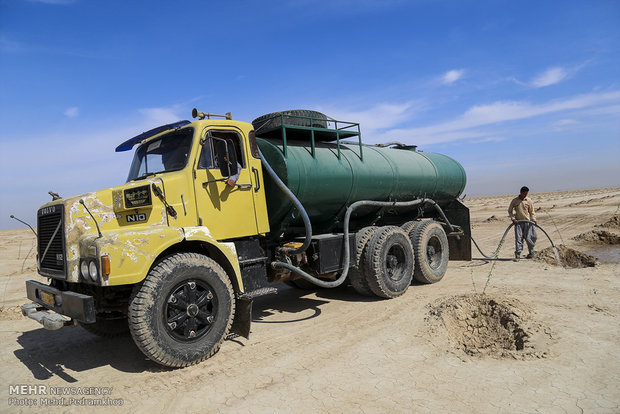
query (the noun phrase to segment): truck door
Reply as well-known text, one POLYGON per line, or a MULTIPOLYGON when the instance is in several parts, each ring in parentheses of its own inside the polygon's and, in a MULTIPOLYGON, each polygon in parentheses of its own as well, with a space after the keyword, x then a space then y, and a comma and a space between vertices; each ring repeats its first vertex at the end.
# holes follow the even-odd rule
POLYGON ((239 132, 233 129, 219 128, 207 131, 204 138, 196 171, 195 186, 197 209, 199 220, 203 226, 207 227, 214 238, 218 240, 229 239, 258 234, 254 204, 252 175, 249 170, 247 156, 244 143, 239 132), (221 140, 232 141, 237 157, 237 161, 241 168, 235 186, 228 185, 226 181, 227 177, 223 177, 217 164, 216 147, 216 142, 221 140))

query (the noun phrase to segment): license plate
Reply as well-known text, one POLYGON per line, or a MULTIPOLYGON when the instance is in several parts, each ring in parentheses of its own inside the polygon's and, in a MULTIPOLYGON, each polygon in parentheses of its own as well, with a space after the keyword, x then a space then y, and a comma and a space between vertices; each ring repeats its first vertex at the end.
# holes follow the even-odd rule
POLYGON ((41 291, 40 293, 41 295, 41 300, 45 303, 52 306, 55 306, 55 300, 54 295, 46 292, 41 291))

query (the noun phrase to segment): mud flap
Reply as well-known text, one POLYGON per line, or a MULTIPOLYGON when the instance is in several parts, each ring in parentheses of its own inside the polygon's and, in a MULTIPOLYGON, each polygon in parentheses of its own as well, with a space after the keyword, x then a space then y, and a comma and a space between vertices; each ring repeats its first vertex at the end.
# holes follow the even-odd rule
POLYGON ((249 339, 252 315, 252 309, 253 299, 249 298, 239 297, 236 301, 235 313, 232 325, 230 331, 230 333, 239 335, 247 339, 249 339))
POLYGON ((456 237, 448 233, 449 251, 449 260, 457 260, 472 261, 471 245, 471 232, 470 213, 468 207, 458 200, 454 200, 442 208, 446 216, 451 224, 460 226, 463 231, 463 234, 456 237))
POLYGON ((252 318, 252 307, 254 298, 270 294, 277 294, 277 289, 272 287, 266 287, 239 295, 236 299, 235 313, 232 325, 230 331, 230 333, 239 335, 247 339, 249 339, 252 318))

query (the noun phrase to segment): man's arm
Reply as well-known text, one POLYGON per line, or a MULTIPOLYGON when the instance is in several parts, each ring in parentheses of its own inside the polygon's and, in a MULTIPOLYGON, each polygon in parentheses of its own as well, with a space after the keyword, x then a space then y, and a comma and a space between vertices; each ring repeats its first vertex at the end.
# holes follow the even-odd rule
POLYGON ((229 178, 227 181, 227 185, 231 186, 231 187, 235 185, 238 179, 242 168, 240 164, 238 162, 237 164, 237 173, 229 178))
POLYGON ((532 220, 535 224, 536 223, 536 219, 535 212, 534 210, 532 201, 530 199, 529 206, 528 206, 531 222, 532 220))
POLYGON ((512 222, 516 224, 517 222, 517 221, 513 213, 514 208, 515 210, 516 204, 514 199, 513 199, 510 204, 508 208, 508 211, 509 217, 512 221, 512 222))

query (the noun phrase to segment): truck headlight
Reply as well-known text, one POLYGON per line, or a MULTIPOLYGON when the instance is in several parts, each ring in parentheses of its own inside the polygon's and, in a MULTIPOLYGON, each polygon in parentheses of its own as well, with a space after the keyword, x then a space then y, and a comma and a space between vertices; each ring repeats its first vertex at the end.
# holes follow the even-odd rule
POLYGON ((83 260, 80 265, 80 267, 81 273, 83 278, 88 278, 89 276, 89 266, 87 261, 83 260))
POLYGON ((96 282, 98 274, 98 269, 97 264, 95 260, 91 260, 89 265, 88 267, 91 279, 96 282))

